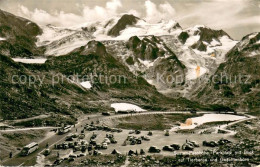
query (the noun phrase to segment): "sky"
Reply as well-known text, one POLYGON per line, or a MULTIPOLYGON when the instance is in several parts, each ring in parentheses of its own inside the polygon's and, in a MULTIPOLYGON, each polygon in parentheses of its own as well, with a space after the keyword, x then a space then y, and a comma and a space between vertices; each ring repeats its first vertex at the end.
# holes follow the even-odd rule
POLYGON ((147 22, 154 23, 158 22, 163 19, 168 20, 172 19, 178 22, 184 28, 191 27, 197 25, 205 25, 214 29, 223 29, 232 37, 238 40, 249 33, 256 32, 260 32, 260 0, 0 0, 0 9, 7 11, 16 15, 30 19, 40 25, 52 24, 58 26, 72 26, 91 21, 100 21, 124 13, 130 13, 146 20, 147 22))

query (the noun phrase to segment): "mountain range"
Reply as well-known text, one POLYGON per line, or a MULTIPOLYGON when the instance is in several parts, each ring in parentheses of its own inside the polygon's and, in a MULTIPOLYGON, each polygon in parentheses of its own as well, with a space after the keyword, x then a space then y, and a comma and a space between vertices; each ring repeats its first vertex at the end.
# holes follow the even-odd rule
POLYGON ((100 22, 82 23, 82 25, 71 27, 56 27, 52 25, 39 26, 31 21, 0 10, 0 68, 1 72, 0 93, 1 101, 0 114, 3 119, 14 119, 30 117, 45 113, 53 113, 63 120, 76 118, 78 114, 92 112, 100 112, 106 110, 112 110, 110 106, 111 102, 129 102, 140 106, 145 109, 157 111, 162 110, 184 110, 191 108, 198 110, 222 110, 231 109, 250 112, 259 111, 260 101, 259 83, 260 33, 256 32, 246 36, 240 41, 234 41, 224 30, 214 30, 203 25, 184 29, 176 22, 163 20, 155 24, 151 24, 140 18, 129 14, 122 15, 100 22), (19 59, 46 59, 45 63, 28 64, 15 61, 19 59), (124 76, 115 82, 103 82, 100 76, 104 79, 111 76, 124 76), (18 77, 14 80, 13 76, 23 76, 29 81, 33 75, 33 85, 29 82, 18 82, 18 77), (90 82, 91 88, 84 87, 81 83, 89 80, 84 76, 94 75, 90 82), (224 73, 230 75, 232 79, 223 82, 220 77, 224 73), (243 83, 239 82, 231 83, 234 76, 242 76, 243 83))

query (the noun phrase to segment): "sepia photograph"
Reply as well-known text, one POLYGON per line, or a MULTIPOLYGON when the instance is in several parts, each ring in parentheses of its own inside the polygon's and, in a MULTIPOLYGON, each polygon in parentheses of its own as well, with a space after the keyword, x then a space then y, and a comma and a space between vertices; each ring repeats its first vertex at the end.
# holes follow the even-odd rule
POLYGON ((260 0, 0 0, 0 166, 26 166, 45 167, 49 166, 72 167, 80 166, 93 167, 243 167, 260 167, 260 0))

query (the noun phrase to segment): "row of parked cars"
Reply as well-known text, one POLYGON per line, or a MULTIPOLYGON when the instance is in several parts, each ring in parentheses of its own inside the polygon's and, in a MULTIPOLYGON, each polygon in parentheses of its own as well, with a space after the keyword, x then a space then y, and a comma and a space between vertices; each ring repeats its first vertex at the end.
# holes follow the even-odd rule
MULTIPOLYGON (((180 145, 176 144, 170 144, 172 145, 167 145, 162 148, 163 151, 168 151, 172 152, 176 150, 179 150, 180 149, 180 145)), ((160 153, 161 151, 161 149, 160 149, 155 146, 151 146, 148 151, 150 153, 160 153)))
POLYGON ((226 144, 226 143, 230 143, 232 142, 226 139, 221 139, 218 141, 204 141, 202 142, 203 146, 211 147, 215 147, 226 144))
POLYGON ((124 142, 123 145, 124 146, 129 145, 127 144, 133 145, 138 144, 142 144, 142 141, 150 141, 150 138, 147 136, 142 136, 138 137, 130 135, 129 135, 124 142))
MULTIPOLYGON (((139 130, 131 130, 130 129, 129 134, 141 134, 141 131, 139 130)), ((146 134, 149 136, 152 136, 153 135, 152 131, 150 131, 146 134)))
POLYGON ((84 127, 84 129, 89 131, 102 130, 110 132, 118 132, 118 133, 122 132, 122 129, 118 128, 112 128, 107 126, 99 125, 90 124, 86 124, 84 127))

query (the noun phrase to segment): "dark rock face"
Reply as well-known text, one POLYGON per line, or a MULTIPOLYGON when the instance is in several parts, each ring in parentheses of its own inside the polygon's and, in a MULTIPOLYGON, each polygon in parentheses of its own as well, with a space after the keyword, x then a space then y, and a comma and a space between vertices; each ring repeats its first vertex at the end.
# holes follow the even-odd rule
POLYGON ((189 37, 189 36, 187 32, 181 32, 179 36, 178 37, 179 41, 180 40, 184 45, 186 41, 189 37))
POLYGON ((134 65, 134 61, 133 57, 129 56, 131 57, 129 57, 126 59, 126 63, 129 65, 134 65))
POLYGON ((175 29, 181 28, 180 29, 182 28, 178 22, 174 27, 171 27, 175 29))
POLYGON ((159 57, 163 56, 165 53, 165 51, 159 48, 158 48, 157 44, 159 44, 159 40, 154 36, 145 37, 141 40, 136 36, 134 36, 130 38, 126 45, 128 46, 126 47, 134 51, 136 57, 141 59, 144 60, 154 60, 159 57))
MULTIPOLYGON (((186 69, 186 68, 178 59, 174 52, 168 48, 166 44, 160 39, 158 37, 152 36, 147 36, 142 39, 142 40, 137 37, 138 36, 132 36, 128 41, 126 45, 128 49, 132 50, 134 53, 134 58, 138 58, 142 60, 145 60, 154 61, 154 63, 152 67, 148 67, 150 68, 145 72, 147 79, 155 81, 157 84, 159 89, 162 88, 170 88, 174 87, 178 84, 184 84, 186 69), (162 57, 162 59, 156 59, 159 58, 162 57), (164 57, 167 56, 167 58, 164 57)), ((130 65, 128 62, 127 63, 130 65)))
POLYGON ((176 56, 171 56, 167 58, 154 63, 154 66, 149 69, 148 75, 152 78, 156 78, 157 82, 161 84, 163 87, 172 88, 178 85, 181 85, 185 83, 185 76, 186 70, 185 66, 180 63, 176 56), (160 76, 159 78, 157 77, 160 76))
POLYGON ((125 29, 128 25, 129 26, 136 24, 139 19, 139 18, 132 15, 131 15, 126 14, 122 16, 118 21, 114 27, 109 30, 108 34, 109 36, 113 36, 115 37, 119 35, 120 35, 120 31, 125 29))
POLYGON ((200 37, 200 41, 205 41, 209 43, 214 39, 217 40, 218 38, 226 35, 227 36, 230 38, 231 38, 225 31, 221 30, 214 30, 207 28, 201 27, 199 28, 200 32, 199 33, 200 37))
POLYGON ((98 41, 93 40, 89 42, 88 42, 86 46, 86 53, 83 54, 94 54, 101 55, 105 55, 107 54, 106 49, 106 48, 102 43, 98 41))
POLYGON ((198 41, 198 42, 192 45, 191 48, 196 49, 198 49, 200 51, 207 51, 207 47, 202 41, 198 41))
MULTIPOLYGON (((207 45, 205 43, 211 43, 214 40, 219 41, 218 37, 219 38, 225 36, 229 37, 231 40, 231 38, 227 33, 222 30, 213 30, 209 28, 203 27, 199 27, 197 31, 195 31, 193 35, 199 35, 200 37, 200 39, 195 43, 191 46, 194 49, 196 49, 200 51, 207 51, 207 45), (204 43, 202 42, 206 42, 204 43)), ((182 36, 185 40, 184 36, 185 37, 188 35, 182 34, 182 36)), ((179 36, 179 38, 182 42, 184 40, 179 36)))
POLYGON ((135 36, 131 37, 128 41, 127 46, 128 49, 136 49, 137 48, 141 41, 137 36, 135 36))
POLYGON ((7 39, 5 41, 0 43, 0 48, 7 50, 9 49, 9 52, 2 52, 4 55, 9 56, 17 56, 17 54, 20 54, 21 50, 25 52, 19 56, 22 57, 30 57, 35 54, 40 54, 40 52, 37 48, 35 44, 36 40, 36 36, 41 34, 42 32, 38 25, 26 19, 19 17, 16 16, 4 11, 0 10, 0 37, 3 37, 7 39), (7 53, 15 53, 15 55, 9 54, 7 53), (13 45, 13 47, 8 47, 9 45, 13 45))

